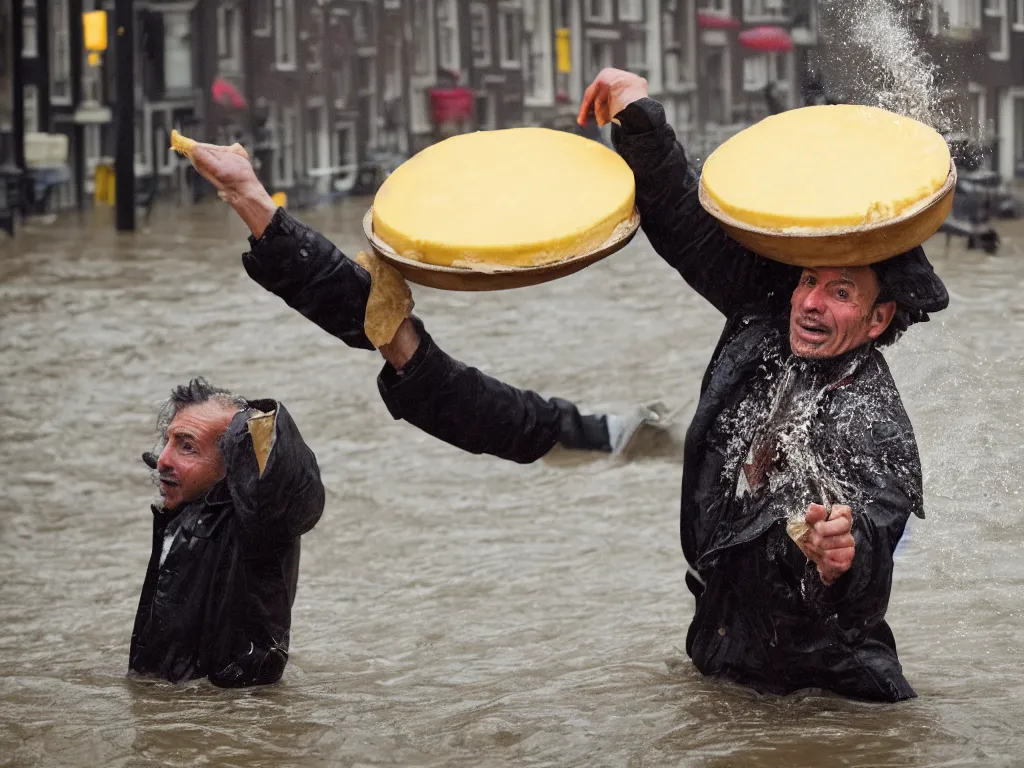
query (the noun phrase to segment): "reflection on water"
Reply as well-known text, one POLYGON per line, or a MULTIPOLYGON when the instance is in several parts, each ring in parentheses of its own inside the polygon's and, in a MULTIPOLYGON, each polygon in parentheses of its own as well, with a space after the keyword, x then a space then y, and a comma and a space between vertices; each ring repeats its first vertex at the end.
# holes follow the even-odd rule
MULTIPOLYGON (((930 251, 954 296, 953 307, 887 353, 918 434, 926 476, 927 520, 912 520, 898 560, 890 617, 908 677, 921 698, 905 705, 877 707, 817 696, 770 698, 700 677, 682 651, 691 609, 678 537, 679 447, 652 445, 631 463, 560 456, 527 468, 462 454, 390 419, 376 392, 377 357, 336 343, 249 280, 239 265, 246 232, 223 207, 155 211, 151 231, 117 238, 104 211, 83 222, 69 216, 0 244, 0 467, 0 747, 10 765, 633 765, 1012 765, 1024 747, 1019 724, 1024 718, 1024 587, 1016 546, 1022 537, 1020 460, 1021 426, 1024 225, 1006 229, 1007 247, 995 258, 934 242, 930 251), (249 396, 282 398, 317 454, 329 492, 326 515, 305 541, 290 663, 283 684, 261 691, 225 692, 200 683, 177 687, 124 677, 131 625, 149 550, 151 485, 139 455, 153 444, 156 405, 174 384, 199 373, 249 396)), ((416 290, 418 308, 436 338, 454 355, 518 384, 601 408, 659 398, 687 418, 722 321, 638 240, 628 250, 571 278, 533 289, 478 295, 416 290)), ((366 200, 307 215, 351 254, 361 247, 359 222, 366 200)))

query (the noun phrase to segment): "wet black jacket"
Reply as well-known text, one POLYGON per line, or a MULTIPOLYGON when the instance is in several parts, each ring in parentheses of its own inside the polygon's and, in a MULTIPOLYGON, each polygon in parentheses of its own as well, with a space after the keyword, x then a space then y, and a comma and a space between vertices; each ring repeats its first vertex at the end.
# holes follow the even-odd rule
POLYGON ((202 499, 167 513, 154 505, 153 547, 132 636, 129 667, 136 674, 163 678, 176 683, 207 676, 216 686, 237 687, 274 683, 282 677, 288 657, 291 611, 297 588, 301 535, 311 530, 322 515, 326 498, 316 460, 284 406, 272 400, 251 401, 250 407, 267 413, 275 411, 274 438, 261 477, 245 411, 235 416, 221 441, 227 473, 202 499))
POLYGON ((634 171, 643 228, 654 248, 697 291, 726 316, 726 325, 701 384, 701 398, 686 436, 680 526, 683 551, 690 566, 686 579, 698 606, 687 637, 687 650, 702 673, 724 676, 766 692, 783 693, 814 686, 866 700, 901 700, 915 695, 901 672, 893 637, 884 619, 891 587, 894 551, 911 513, 923 517, 920 465, 913 431, 881 352, 869 345, 836 360, 814 363, 793 358, 788 346, 789 299, 799 277, 798 270, 756 256, 728 237, 697 200, 697 179, 658 104, 648 98, 623 110, 613 134, 614 146, 634 171), (855 559, 851 569, 828 588, 785 532, 785 519, 812 503, 848 503, 854 510, 855 559))

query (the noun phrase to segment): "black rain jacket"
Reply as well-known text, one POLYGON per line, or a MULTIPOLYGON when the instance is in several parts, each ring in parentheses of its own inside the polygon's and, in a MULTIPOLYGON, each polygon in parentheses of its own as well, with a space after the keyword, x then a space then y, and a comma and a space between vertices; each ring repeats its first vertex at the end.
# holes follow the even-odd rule
POLYGON ((655 250, 700 294, 727 317, 725 327, 702 381, 700 400, 686 436, 680 522, 682 548, 689 567, 686 580, 696 599, 696 611, 688 632, 686 650, 702 673, 723 676, 765 692, 782 694, 813 686, 864 700, 897 701, 916 695, 902 674, 892 633, 884 620, 893 576, 893 555, 911 513, 923 517, 921 468, 912 428, 882 354, 871 344, 837 359, 817 362, 794 358, 788 344, 789 301, 801 271, 754 255, 730 238, 698 202, 698 179, 657 102, 646 98, 624 109, 613 131, 614 146, 634 171, 638 205, 645 233, 655 250), (854 561, 851 570, 827 587, 784 530, 788 518, 804 512, 810 503, 845 503, 853 508, 854 561))
POLYGON ((324 512, 325 494, 316 460, 284 406, 272 400, 250 401, 250 407, 265 413, 275 411, 273 439, 262 476, 247 425, 251 411, 237 413, 221 441, 227 473, 203 498, 168 512, 153 505, 153 545, 131 640, 129 667, 134 674, 162 678, 174 683, 205 677, 220 688, 272 684, 282 677, 288 658, 292 606, 296 594, 300 554, 300 536, 311 530, 324 512))

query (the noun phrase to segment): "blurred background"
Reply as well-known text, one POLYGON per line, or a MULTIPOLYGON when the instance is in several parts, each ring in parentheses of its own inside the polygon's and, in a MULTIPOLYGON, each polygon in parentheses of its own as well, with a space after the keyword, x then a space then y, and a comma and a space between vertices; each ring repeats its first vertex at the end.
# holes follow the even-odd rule
POLYGON ((642 74, 697 162, 729 136, 767 114, 808 104, 846 102, 887 104, 880 94, 906 88, 907 55, 926 76, 931 120, 970 161, 968 170, 989 170, 988 186, 1003 186, 1001 207, 1012 213, 1009 183, 1024 177, 1024 0, 926 0, 843 2, 807 0, 119 0, 1 0, 0 5, 0 170, 8 188, 6 204, 31 215, 85 209, 94 203, 114 203, 117 147, 131 144, 133 195, 146 211, 157 201, 192 202, 207 193, 186 162, 168 151, 170 130, 215 143, 241 142, 251 151, 264 183, 299 208, 350 193, 370 194, 394 166, 425 146, 455 132, 536 124, 598 135, 596 126, 581 130, 573 122, 584 88, 602 67, 614 66, 642 74), (899 26, 901 51, 885 50, 877 38, 899 26))

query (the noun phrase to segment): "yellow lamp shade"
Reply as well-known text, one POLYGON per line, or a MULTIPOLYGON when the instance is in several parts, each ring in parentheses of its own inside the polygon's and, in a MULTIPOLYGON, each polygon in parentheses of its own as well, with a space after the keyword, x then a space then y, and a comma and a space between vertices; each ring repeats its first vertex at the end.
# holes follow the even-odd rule
POLYGON ((98 52, 107 50, 107 13, 101 9, 96 11, 82 13, 85 47, 87 51, 98 52))

